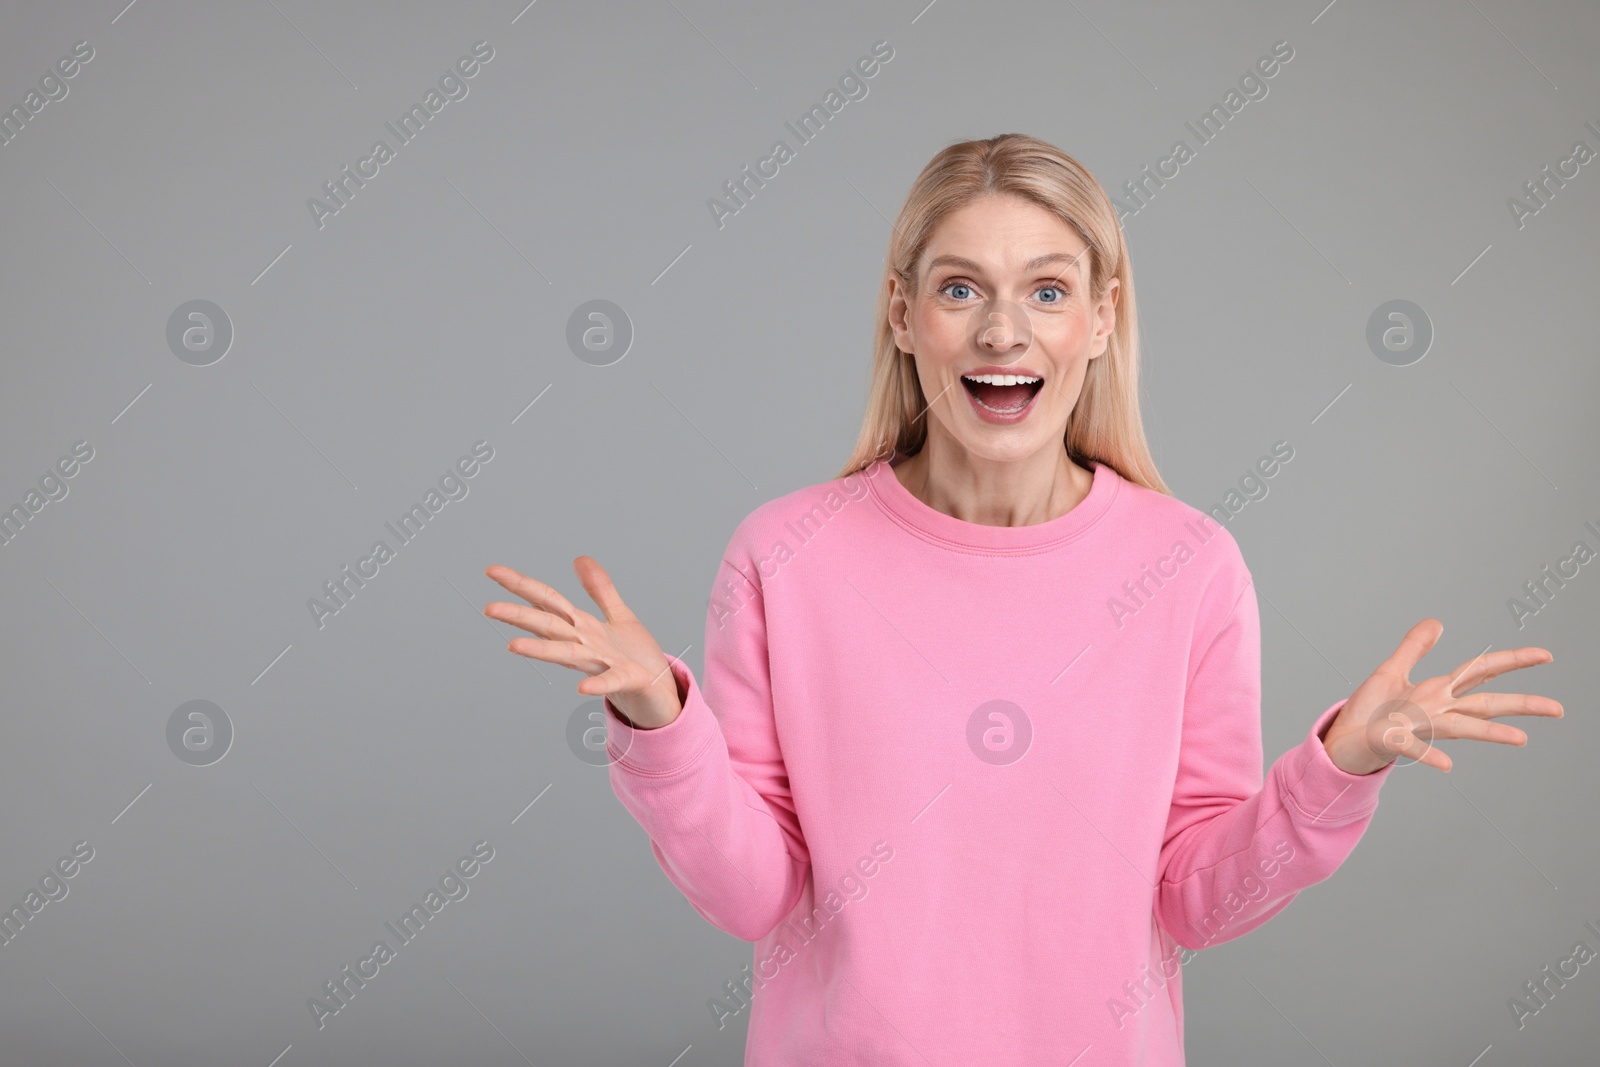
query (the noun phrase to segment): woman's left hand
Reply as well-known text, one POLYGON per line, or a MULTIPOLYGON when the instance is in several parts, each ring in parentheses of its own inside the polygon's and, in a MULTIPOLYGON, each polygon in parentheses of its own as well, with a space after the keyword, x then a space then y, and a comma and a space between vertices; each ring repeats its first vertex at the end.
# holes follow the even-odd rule
POLYGON ((1376 772, 1402 756, 1449 772, 1454 762, 1432 743, 1444 739, 1475 739, 1519 746, 1526 745, 1527 735, 1513 726, 1487 721, 1505 715, 1534 715, 1558 718, 1564 715, 1561 703, 1538 695, 1494 693, 1460 695, 1507 671, 1552 661, 1553 655, 1543 648, 1527 647, 1487 653, 1459 666, 1452 674, 1438 676, 1413 684, 1408 673, 1435 644, 1443 629, 1442 622, 1429 618, 1413 626, 1397 648, 1349 698, 1324 735, 1323 744, 1334 764, 1348 773, 1362 775, 1376 772))

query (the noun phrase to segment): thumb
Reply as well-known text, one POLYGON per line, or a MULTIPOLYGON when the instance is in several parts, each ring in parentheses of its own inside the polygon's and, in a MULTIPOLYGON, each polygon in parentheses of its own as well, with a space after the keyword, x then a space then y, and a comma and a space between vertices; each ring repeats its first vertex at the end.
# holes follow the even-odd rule
POLYGON ((576 687, 580 695, 607 697, 626 688, 619 673, 613 668, 581 680, 576 687))
POLYGON ((608 622, 635 621, 635 617, 618 594, 608 574, 600 564, 591 557, 584 555, 576 558, 573 565, 583 587, 600 609, 608 622))
POLYGON ((1397 674, 1409 684, 1409 673, 1417 664, 1435 645, 1443 629, 1443 623, 1433 617, 1421 621, 1411 628, 1397 647, 1396 651, 1379 666, 1377 673, 1397 674))

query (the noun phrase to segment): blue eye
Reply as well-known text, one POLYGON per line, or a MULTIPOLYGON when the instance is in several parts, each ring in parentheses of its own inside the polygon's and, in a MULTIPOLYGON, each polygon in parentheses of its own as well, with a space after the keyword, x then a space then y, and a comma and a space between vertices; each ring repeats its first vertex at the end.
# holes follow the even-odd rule
MULTIPOLYGON (((972 287, 967 283, 952 280, 935 290, 958 301, 963 301, 972 296, 972 287)), ((1069 293, 1064 287, 1056 285, 1047 285, 1042 287, 1035 293, 1053 292, 1057 294, 1054 298, 1044 298, 1041 302, 1049 304, 1061 303, 1068 299, 1069 293)))

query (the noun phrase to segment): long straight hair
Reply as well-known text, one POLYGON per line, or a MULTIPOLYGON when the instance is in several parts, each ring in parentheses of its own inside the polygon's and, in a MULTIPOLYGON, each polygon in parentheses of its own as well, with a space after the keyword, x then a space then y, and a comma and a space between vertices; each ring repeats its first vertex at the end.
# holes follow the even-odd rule
MULTIPOLYGON (((1114 329, 1102 354, 1088 363, 1080 394, 1065 430, 1064 445, 1071 460, 1085 466, 1089 460, 1104 462, 1127 480, 1172 496, 1156 469, 1143 430, 1138 394, 1139 350, 1134 287, 1126 243, 1115 209, 1100 183, 1076 160, 1052 145, 1027 135, 1010 133, 987 139, 953 143, 934 156, 915 181, 893 225, 885 264, 909 293, 918 292, 917 266, 937 226, 948 214, 987 194, 1011 194, 1039 205, 1072 226, 1089 248, 1090 304, 1100 300, 1113 276, 1120 282, 1114 329)), ((897 348, 888 316, 890 289, 886 271, 875 312, 875 350, 863 423, 854 450, 837 478, 849 476, 894 453, 914 455, 926 444, 925 400, 912 355, 897 348)))

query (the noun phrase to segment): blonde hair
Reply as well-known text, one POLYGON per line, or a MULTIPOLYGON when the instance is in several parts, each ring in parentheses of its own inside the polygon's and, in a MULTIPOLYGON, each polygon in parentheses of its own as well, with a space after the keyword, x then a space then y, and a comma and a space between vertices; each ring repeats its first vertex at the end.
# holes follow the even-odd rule
MULTIPOLYGON (((1100 184, 1078 161, 1052 145, 1027 135, 1010 133, 987 139, 953 143, 938 153, 917 177, 893 225, 886 261, 907 290, 918 290, 917 266, 936 228, 946 215, 987 194, 1011 194, 1039 205, 1072 226, 1089 248, 1090 302, 1099 301, 1113 276, 1120 282, 1114 329, 1101 356, 1089 361, 1080 395, 1068 422, 1063 444, 1072 460, 1086 466, 1089 459, 1104 462, 1127 480, 1172 496, 1156 469, 1143 430, 1138 400, 1139 351, 1133 282, 1125 238, 1113 205, 1100 184)), ((886 272, 875 311, 875 349, 865 413, 858 441, 838 478, 858 472, 894 452, 913 455, 926 444, 925 399, 912 357, 897 347, 888 317, 890 290, 886 272)))

